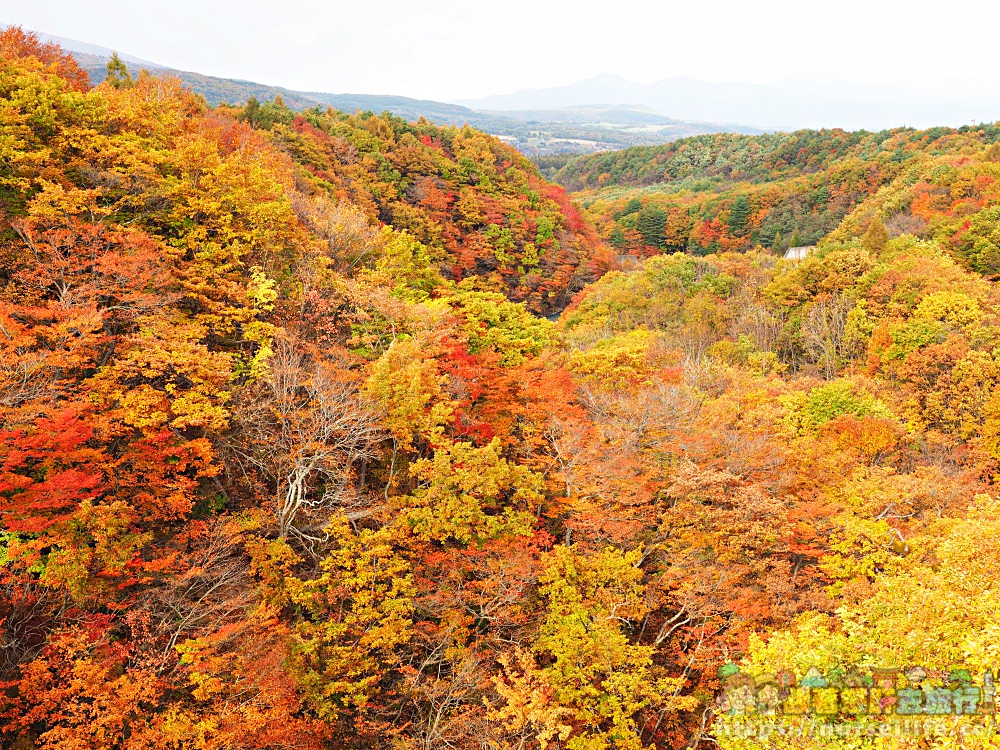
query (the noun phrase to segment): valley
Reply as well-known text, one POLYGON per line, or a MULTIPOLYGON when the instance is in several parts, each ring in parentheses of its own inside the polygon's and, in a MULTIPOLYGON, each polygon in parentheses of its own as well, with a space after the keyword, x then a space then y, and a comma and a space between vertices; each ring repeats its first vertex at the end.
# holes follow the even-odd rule
POLYGON ((996 571, 1000 562, 1000 125, 735 132, 614 104, 485 111, 414 99, 303 93, 111 61, 11 26, 0 35, 0 746, 14 750, 548 750, 991 748, 997 662, 996 571), (914 715, 944 728, 902 736, 914 715))

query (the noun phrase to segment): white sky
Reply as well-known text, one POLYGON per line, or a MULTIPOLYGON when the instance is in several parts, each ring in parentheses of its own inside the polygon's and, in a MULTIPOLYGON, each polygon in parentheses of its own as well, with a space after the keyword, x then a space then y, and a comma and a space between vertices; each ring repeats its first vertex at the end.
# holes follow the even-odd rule
POLYGON ((325 0, 128 0, 0 0, 0 24, 13 24, 111 48, 178 69, 251 80, 300 90, 401 95, 447 101, 563 84, 609 72, 643 84, 680 74, 710 81, 772 83, 782 79, 820 76, 864 83, 901 84, 917 88, 982 85, 1000 90, 1000 66, 996 62, 996 39, 1000 8, 996 0, 927 3, 897 0, 610 0, 606 2, 523 0, 484 3, 479 0, 325 0))

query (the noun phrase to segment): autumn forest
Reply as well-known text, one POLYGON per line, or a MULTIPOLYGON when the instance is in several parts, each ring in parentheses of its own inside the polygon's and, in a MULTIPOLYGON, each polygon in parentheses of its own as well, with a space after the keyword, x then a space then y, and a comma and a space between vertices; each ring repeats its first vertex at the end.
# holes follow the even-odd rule
POLYGON ((960 666, 976 678, 999 666, 1000 394, 1000 124, 953 128, 707 135, 563 160, 546 180, 528 158, 484 132, 365 112, 289 108, 281 100, 213 106, 175 79, 113 68, 96 88, 68 52, 14 26, 0 32, 0 748, 15 750, 576 750, 998 747, 1000 738, 783 736, 764 740, 718 732, 719 717, 736 709, 718 697, 733 676, 923 664, 928 686, 960 666), (783 258, 788 247, 812 247, 800 261, 783 258))

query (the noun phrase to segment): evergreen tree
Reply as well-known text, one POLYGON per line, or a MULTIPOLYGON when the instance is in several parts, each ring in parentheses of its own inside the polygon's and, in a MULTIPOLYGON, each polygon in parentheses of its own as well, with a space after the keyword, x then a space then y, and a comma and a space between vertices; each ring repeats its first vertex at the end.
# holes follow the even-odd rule
POLYGON ((124 88, 131 87, 134 83, 125 63, 121 59, 118 54, 114 52, 108 62, 106 68, 106 76, 105 81, 115 88, 124 88))
POLYGON ((632 197, 625 206, 620 216, 627 216, 642 211, 643 205, 640 199, 636 197, 632 197))
POLYGON ((730 211, 728 226, 731 232, 734 236, 740 236, 744 234, 746 230, 746 225, 751 213, 751 207, 748 199, 743 195, 738 195, 735 200, 730 211))
POLYGON ((784 252, 783 241, 780 231, 776 232, 771 246, 772 250, 779 253, 784 252))
POLYGON ((668 214, 664 209, 656 205, 650 205, 640 211, 636 219, 636 228, 642 236, 644 244, 656 247, 662 247, 665 240, 665 231, 668 214))
POLYGON ((626 238, 623 230, 617 223, 609 235, 609 243, 620 250, 626 243, 626 238))
POLYGON ((241 113, 236 117, 247 122, 252 126, 257 127, 261 124, 261 105, 258 99, 251 95, 247 100, 241 113))

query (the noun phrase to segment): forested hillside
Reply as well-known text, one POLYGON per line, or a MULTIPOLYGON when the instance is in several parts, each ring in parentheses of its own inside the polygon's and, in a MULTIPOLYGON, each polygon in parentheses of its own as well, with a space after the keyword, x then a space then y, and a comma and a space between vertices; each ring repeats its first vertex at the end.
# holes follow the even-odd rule
MULTIPOLYGON (((480 132, 328 110, 295 113, 277 103, 213 109, 171 79, 115 75, 93 89, 71 57, 15 28, 0 36, 0 746, 26 750, 619 749, 774 746, 767 741, 716 735, 719 687, 736 663, 753 675, 820 667, 926 664, 928 686, 940 687, 956 663, 978 675, 996 662, 997 475, 1000 465, 1000 297, 992 280, 996 156, 989 129, 927 137, 921 146, 904 130, 861 152, 868 135, 837 135, 862 186, 815 254, 793 265, 762 249, 701 255, 661 252, 623 273, 588 221, 518 153, 480 132)), ((781 738, 784 747, 953 747, 947 738, 890 740, 882 746, 802 735, 781 738)), ((835 174, 839 156, 787 163, 788 185, 835 174)), ((732 185, 754 185, 750 166, 732 185)))
POLYGON ((607 269, 611 257, 590 225, 583 222, 561 188, 541 180, 528 159, 494 138, 469 128, 440 128, 421 121, 415 125, 390 115, 347 115, 332 110, 308 109, 299 116, 280 104, 251 103, 228 114, 272 135, 270 140, 295 161, 303 192, 323 195, 328 204, 299 210, 315 234, 336 230, 336 217, 329 214, 334 202, 360 207, 368 219, 390 224, 425 245, 432 261, 450 279, 478 276, 482 287, 504 292, 536 313, 565 308, 571 294, 607 269))
MULTIPOLYGON (((865 203, 858 216, 864 219, 876 208, 883 215, 891 235, 912 234, 950 244, 975 270, 992 272, 992 251, 975 250, 990 214, 978 215, 998 199, 994 182, 999 174, 1000 149, 985 149, 1000 140, 1000 127, 988 125, 959 129, 940 128, 924 131, 905 129, 879 132, 810 131, 752 136, 722 134, 685 139, 663 147, 638 148, 575 159, 560 170, 556 179, 579 193, 601 235, 625 252, 651 253, 667 249, 703 253, 724 250, 743 250, 758 245, 778 250, 815 243, 839 227, 847 215, 865 203)), ((858 221, 851 221, 851 231, 858 230, 858 221)))

